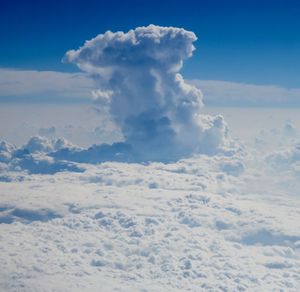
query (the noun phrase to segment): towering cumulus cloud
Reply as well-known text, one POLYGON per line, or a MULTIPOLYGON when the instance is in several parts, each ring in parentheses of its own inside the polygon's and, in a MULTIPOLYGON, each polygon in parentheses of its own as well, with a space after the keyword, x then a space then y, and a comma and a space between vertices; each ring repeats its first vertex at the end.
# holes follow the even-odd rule
POLYGON ((175 159, 198 152, 212 154, 222 150, 227 142, 227 129, 222 117, 199 116, 202 105, 202 92, 194 86, 186 83, 179 73, 185 59, 191 57, 194 50, 193 43, 197 38, 193 32, 178 28, 150 25, 146 27, 139 27, 126 33, 108 31, 88 41, 79 49, 68 51, 65 56, 65 61, 73 63, 96 79, 99 86, 93 93, 101 109, 107 111, 124 135, 125 143, 133 149, 135 156, 142 160, 166 160, 175 159))

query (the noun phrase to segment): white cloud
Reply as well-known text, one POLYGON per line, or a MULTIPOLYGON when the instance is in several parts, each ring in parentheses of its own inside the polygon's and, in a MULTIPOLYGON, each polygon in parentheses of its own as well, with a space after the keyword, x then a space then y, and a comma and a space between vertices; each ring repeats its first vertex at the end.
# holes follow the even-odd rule
POLYGON ((77 50, 71 50, 66 53, 64 61, 74 63, 82 70, 93 76, 93 79, 98 81, 100 90, 94 92, 94 96, 97 96, 101 107, 105 106, 111 117, 121 130, 125 138, 125 142, 130 144, 133 148, 136 156, 143 160, 172 160, 198 152, 214 154, 230 144, 227 126, 222 117, 201 117, 200 112, 202 105, 202 92, 194 86, 186 82, 179 73, 185 59, 191 57, 194 50, 193 42, 197 39, 194 33, 186 30, 172 27, 163 27, 150 25, 146 27, 139 27, 125 33, 108 31, 88 41, 77 50))
POLYGON ((283 150, 275 151, 266 157, 267 162, 271 164, 271 166, 276 168, 276 170, 289 170, 287 171, 295 170, 296 174, 300 174, 299 170, 300 160, 300 144, 296 144, 296 145, 291 146, 284 149, 283 150))
POLYGON ((262 106, 276 107, 280 106, 287 107, 300 106, 300 89, 294 88, 289 89, 273 85, 256 85, 252 84, 210 80, 195 80, 197 79, 189 81, 195 85, 200 87, 204 95, 204 104, 208 105, 221 106, 262 106))
MULTIPOLYGON (((256 197, 248 187, 255 183, 261 169, 255 168, 256 176, 249 182, 248 169, 240 173, 241 156, 231 159, 227 157, 203 155, 169 164, 157 163, 147 164, 105 163, 97 165, 84 165, 85 172, 62 172, 51 175, 34 174, 29 176, 23 173, 2 175, 0 203, 0 221, 1 247, 5 249, 0 262, 0 288, 5 291, 23 290, 28 291, 111 291, 115 290, 130 291, 180 291, 217 290, 236 291, 242 290, 269 291, 285 290, 299 291, 299 258, 300 222, 298 201, 290 199, 281 193, 279 202, 270 195, 267 201, 261 198, 270 186, 259 185, 261 192, 256 197), (244 183, 245 193, 239 190, 244 183)), ((40 167, 51 162, 44 159, 40 167)))
MULTIPOLYGON (((109 290, 140 290, 151 286, 151 290, 164 291, 169 289, 181 291, 199 289, 222 290, 298 290, 300 226, 299 209, 299 172, 300 151, 298 146, 279 145, 275 145, 270 132, 265 141, 275 147, 281 146, 282 150, 269 153, 264 161, 264 152, 247 146, 246 151, 229 155, 198 155, 172 163, 155 162, 146 164, 109 162, 97 163, 103 159, 121 160, 125 144, 93 146, 87 149, 80 149, 63 140, 34 137, 22 147, 17 148, 7 143, 0 143, 0 223, 1 243, 6 251, 0 264, 0 288, 6 291, 21 289, 30 291, 39 290, 63 290, 66 286, 73 291, 100 290, 99 283, 104 283, 109 290)), ((296 136, 297 129, 290 123, 286 123, 273 134, 282 137, 296 136)), ((216 123, 215 131, 223 124, 218 119, 203 116, 207 123, 216 123)))
POLYGON ((23 146, 20 148, 26 150, 26 152, 31 153, 40 152, 44 153, 48 153, 62 149, 69 148, 75 148, 75 146, 66 140, 64 139, 53 139, 51 140, 44 137, 36 136, 31 138, 30 138, 28 142, 23 146))
MULTIPOLYGON (((10 68, 2 68, 0 71, 0 101, 28 101, 32 100, 36 102, 51 101, 51 100, 58 101, 75 101, 77 100, 89 102, 93 99, 97 99, 107 103, 113 91, 106 91, 100 88, 96 90, 97 84, 84 73, 67 73, 51 71, 18 70, 10 68)), ((286 88, 274 85, 259 85, 224 81, 192 79, 194 80, 188 80, 188 83, 195 85, 201 89, 203 93, 203 103, 207 106, 236 106, 247 107, 251 106, 280 107, 292 107, 300 105, 300 88, 286 88)), ((157 92, 161 90, 157 84, 157 92)))
POLYGON ((7 165, 2 169, 2 173, 8 170, 17 171, 26 171, 29 173, 34 173, 51 174, 63 171, 74 171, 76 172, 85 170, 83 168, 79 167, 74 163, 65 161, 64 159, 57 159, 51 156, 52 153, 66 149, 73 152, 80 149, 64 139, 48 139, 44 137, 35 136, 35 137, 30 138, 26 144, 18 148, 4 141, 0 142, 0 163, 7 165))
POLYGON ((18 70, 1 68, 0 71, 0 101, 4 100, 8 101, 12 100, 21 101, 23 100, 28 101, 32 100, 40 102, 54 100, 59 101, 60 98, 63 101, 70 99, 74 101, 78 100, 82 100, 82 101, 91 99, 91 90, 93 87, 93 81, 81 73, 66 73, 51 71, 18 70))

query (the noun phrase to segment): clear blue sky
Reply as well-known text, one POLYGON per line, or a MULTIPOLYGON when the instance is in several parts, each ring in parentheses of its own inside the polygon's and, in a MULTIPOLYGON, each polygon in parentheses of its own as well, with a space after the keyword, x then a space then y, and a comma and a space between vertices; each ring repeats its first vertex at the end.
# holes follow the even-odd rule
POLYGON ((300 87, 300 1, 254 1, 189 1, 156 1, 132 0, 120 1, 72 0, 46 0, 42 1, 26 0, 0 0, 0 67, 11 67, 23 69, 31 69, 65 71, 73 71, 77 68, 60 62, 66 51, 82 45, 84 41, 108 30, 121 30, 125 31, 143 25, 152 24, 182 27, 195 32, 199 39, 196 44, 197 50, 193 58, 186 63, 184 70, 185 78, 191 78, 232 81, 260 84, 274 84, 286 87, 300 87))

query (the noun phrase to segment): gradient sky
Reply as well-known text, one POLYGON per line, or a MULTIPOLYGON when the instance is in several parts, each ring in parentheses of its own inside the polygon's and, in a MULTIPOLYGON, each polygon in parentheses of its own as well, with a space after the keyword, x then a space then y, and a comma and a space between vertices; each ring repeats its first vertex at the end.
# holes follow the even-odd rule
POLYGON ((199 39, 196 43, 197 50, 193 58, 187 61, 183 71, 185 78, 196 78, 206 80, 219 80, 260 84, 271 84, 287 87, 299 88, 300 80, 300 1, 294 1, 182 1, 149 1, 137 0, 117 1, 75 0, 28 1, 0 0, 0 35, 1 39, 0 54, 0 67, 6 68, 30 69, 64 71, 77 71, 75 67, 69 64, 62 64, 61 60, 67 50, 78 48, 84 41, 108 30, 114 31, 119 30, 126 31, 135 27, 152 23, 158 25, 182 27, 195 32, 199 39))

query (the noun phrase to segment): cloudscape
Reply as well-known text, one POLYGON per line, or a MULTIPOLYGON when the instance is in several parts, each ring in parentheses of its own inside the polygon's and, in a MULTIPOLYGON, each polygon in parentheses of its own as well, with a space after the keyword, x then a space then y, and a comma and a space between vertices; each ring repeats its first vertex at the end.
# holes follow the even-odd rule
POLYGON ((14 1, 5 4, 2 22, 7 21, 15 38, 0 28, 0 35, 5 44, 0 50, 0 149, 0 234, 1 240, 0 291, 274 291, 299 291, 300 287, 300 129, 300 91, 293 69, 286 69, 285 64, 293 61, 295 51, 299 52, 299 39, 290 33, 300 22, 293 12, 300 8, 289 3, 284 7, 274 4, 266 17, 267 0, 260 5, 230 2, 226 7, 221 3, 207 4, 190 1, 183 5, 177 1, 170 5, 131 0, 128 7, 123 3, 62 3, 46 1, 42 4, 32 0, 25 4, 14 1), (280 13, 286 21, 279 29, 274 23, 280 13), (266 47, 275 51, 262 59, 266 47), (273 65, 267 68, 266 63, 272 61, 273 65), (261 39, 259 31, 267 34, 261 39), (284 53, 276 54, 280 47, 284 53), (258 23, 252 24, 255 15, 258 23), (23 26, 16 25, 18 19, 23 26))

